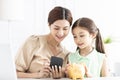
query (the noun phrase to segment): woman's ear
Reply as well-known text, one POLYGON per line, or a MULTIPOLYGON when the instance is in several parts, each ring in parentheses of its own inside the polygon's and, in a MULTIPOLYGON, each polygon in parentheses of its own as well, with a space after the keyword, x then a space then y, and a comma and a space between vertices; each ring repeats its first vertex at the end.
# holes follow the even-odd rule
POLYGON ((50 26, 50 24, 48 23, 49 28, 50 26))
POLYGON ((51 27, 49 23, 48 24, 50 30, 50 26, 51 27))

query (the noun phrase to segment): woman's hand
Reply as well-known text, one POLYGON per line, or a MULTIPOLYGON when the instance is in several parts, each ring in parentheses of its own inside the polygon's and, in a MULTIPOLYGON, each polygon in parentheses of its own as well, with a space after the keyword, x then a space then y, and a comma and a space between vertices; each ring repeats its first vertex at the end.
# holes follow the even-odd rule
POLYGON ((43 78, 50 77, 50 69, 51 71, 49 64, 50 66, 50 62, 48 60, 44 59, 43 64, 44 65, 40 67, 42 67, 39 73, 38 74, 38 78, 43 78))
POLYGON ((59 68, 57 68, 57 65, 54 66, 53 65, 51 69, 52 76, 54 79, 59 79, 59 78, 62 78, 64 76, 64 68, 62 68, 60 65, 59 68), (59 69, 59 70, 58 69, 59 69))
POLYGON ((43 66, 43 67, 38 74, 38 79, 39 77, 43 78, 50 77, 50 69, 49 65, 47 65, 43 66))

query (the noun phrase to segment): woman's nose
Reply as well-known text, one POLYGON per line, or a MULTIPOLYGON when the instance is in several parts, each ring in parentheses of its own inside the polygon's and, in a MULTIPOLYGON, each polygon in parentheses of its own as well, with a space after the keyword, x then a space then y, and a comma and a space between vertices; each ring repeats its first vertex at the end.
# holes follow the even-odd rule
POLYGON ((58 33, 58 34, 61 38, 64 34, 64 31, 63 30, 59 30, 58 33))

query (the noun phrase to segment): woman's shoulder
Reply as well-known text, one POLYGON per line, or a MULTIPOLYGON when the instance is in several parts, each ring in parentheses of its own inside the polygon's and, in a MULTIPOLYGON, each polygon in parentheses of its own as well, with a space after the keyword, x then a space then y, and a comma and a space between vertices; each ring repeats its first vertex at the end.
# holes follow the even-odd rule
POLYGON ((46 39, 46 35, 32 35, 28 37, 27 40, 27 41, 31 42, 40 41, 44 41, 46 39))
POLYGON ((36 44, 34 45, 45 42, 46 40, 46 35, 32 35, 30 36, 29 36, 25 42, 26 45, 33 45, 36 44))
POLYGON ((32 35, 28 37, 29 40, 33 40, 42 39, 46 38, 46 35, 32 35))

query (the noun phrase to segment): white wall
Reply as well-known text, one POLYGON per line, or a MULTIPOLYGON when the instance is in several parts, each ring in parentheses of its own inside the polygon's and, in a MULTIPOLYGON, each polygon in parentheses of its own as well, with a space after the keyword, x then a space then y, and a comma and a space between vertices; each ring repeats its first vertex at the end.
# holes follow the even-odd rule
POLYGON ((12 53, 15 54, 16 54, 17 51, 19 47, 23 44, 27 37, 33 34, 34 34, 35 28, 35 3, 34 5, 35 1, 33 0, 24 0, 24 20, 12 21, 9 23, 10 33, 9 37, 10 35, 10 43, 12 47, 12 53))
MULTIPOLYGON (((111 60, 110 58, 111 63, 112 63, 114 59, 114 63, 115 62, 119 61, 119 57, 120 37, 119 25, 120 27, 119 21, 120 17, 119 4, 118 0, 24 0, 24 20, 10 21, 1 21, 0 19, 0 44, 11 44, 12 53, 15 55, 16 55, 18 49, 28 37, 29 36, 33 34, 45 34, 49 33, 49 27, 48 29, 47 19, 49 11, 55 6, 63 6, 70 9, 73 15, 73 21, 74 21, 80 17, 88 17, 94 20, 97 25, 100 29, 101 33, 103 37, 111 36, 114 38, 115 42, 111 44, 107 47, 107 51, 110 56, 111 60)), ((72 37, 71 32, 70 33, 67 37, 63 42, 67 49, 71 51, 75 51, 76 47, 76 45, 75 45, 72 37)))
POLYGON ((9 34, 8 36, 9 33, 8 22, 2 21, 0 21, 0 44, 5 44, 9 43, 9 34))
MULTIPOLYGON (((118 1, 116 0, 79 0, 24 0, 24 20, 12 21, 8 22, 4 21, 0 21, 0 40, 1 38, 0 43, 10 43, 12 47, 12 53, 15 54, 16 54, 17 50, 22 44, 26 39, 29 36, 33 34, 46 34, 50 31, 49 30, 47 22, 47 19, 49 11, 55 6, 63 6, 70 9, 73 15, 73 21, 74 21, 80 17, 89 17, 93 19, 100 29, 103 37, 110 36, 108 35, 112 36, 119 41, 120 40, 119 37, 120 32, 118 28, 119 28, 119 15, 120 13, 118 7, 119 9, 118 1)), ((70 51, 74 51, 76 47, 75 46, 71 33, 71 31, 69 35, 63 42, 64 44, 70 51)))

